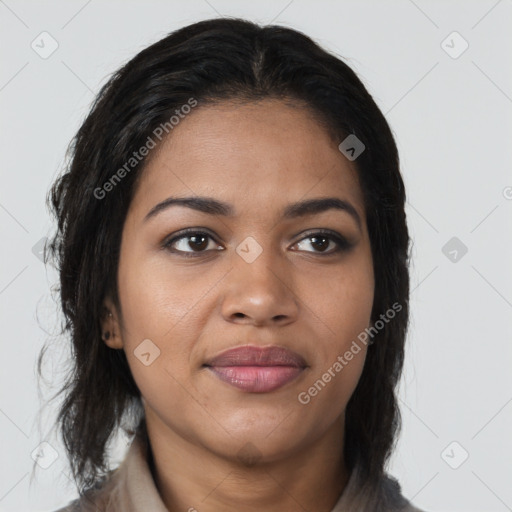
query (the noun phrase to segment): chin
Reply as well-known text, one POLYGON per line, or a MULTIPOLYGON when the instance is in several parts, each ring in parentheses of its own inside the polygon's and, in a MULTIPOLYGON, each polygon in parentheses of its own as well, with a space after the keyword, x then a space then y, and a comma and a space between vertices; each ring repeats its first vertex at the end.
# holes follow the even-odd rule
POLYGON ((232 462, 239 463, 244 466, 259 466, 285 459, 295 452, 299 452, 303 443, 297 442, 299 440, 292 438, 280 438, 270 439, 263 437, 258 437, 257 433, 248 433, 235 438, 231 437, 214 443, 214 453, 223 458, 232 462))
POLYGON ((209 445, 213 452, 228 459, 235 459, 247 465, 253 465, 264 462, 272 462, 288 456, 310 442, 314 436, 313 432, 318 433, 318 429, 313 426, 309 427, 304 421, 304 415, 299 415, 295 418, 285 409, 280 408, 281 414, 277 414, 274 406, 272 411, 246 411, 237 411, 230 415, 215 418, 224 429, 208 429, 202 433, 208 437, 205 444, 209 445))

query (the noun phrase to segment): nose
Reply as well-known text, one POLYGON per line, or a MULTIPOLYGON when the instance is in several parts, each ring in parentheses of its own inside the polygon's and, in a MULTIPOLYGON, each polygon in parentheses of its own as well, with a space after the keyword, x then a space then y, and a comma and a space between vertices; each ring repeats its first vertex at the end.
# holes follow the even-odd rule
POLYGON ((279 325, 283 326, 296 321, 299 309, 299 302, 293 290, 293 278, 290 268, 285 261, 272 254, 270 249, 264 249, 257 259, 249 263, 237 254, 233 254, 233 267, 226 278, 224 299, 222 305, 222 314, 226 321, 261 326, 279 325))

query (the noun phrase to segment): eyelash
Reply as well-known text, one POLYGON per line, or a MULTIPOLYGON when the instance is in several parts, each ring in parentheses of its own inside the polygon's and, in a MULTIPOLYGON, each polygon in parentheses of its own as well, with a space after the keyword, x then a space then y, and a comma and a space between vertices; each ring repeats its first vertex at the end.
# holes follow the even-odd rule
MULTIPOLYGON (((333 231, 329 230, 319 230, 308 233, 294 244, 295 245, 305 240, 317 237, 324 237, 336 243, 338 248, 325 253, 313 251, 306 251, 322 256, 329 256, 350 250, 354 246, 347 239, 333 231)), ((163 242, 162 247, 163 248, 171 252, 187 258, 192 258, 199 257, 209 251, 204 250, 200 251, 191 252, 172 249, 172 245, 176 242, 184 238, 192 237, 194 235, 204 235, 217 243, 214 237, 209 233, 205 231, 201 231, 194 228, 190 228, 180 232, 175 236, 163 242)))

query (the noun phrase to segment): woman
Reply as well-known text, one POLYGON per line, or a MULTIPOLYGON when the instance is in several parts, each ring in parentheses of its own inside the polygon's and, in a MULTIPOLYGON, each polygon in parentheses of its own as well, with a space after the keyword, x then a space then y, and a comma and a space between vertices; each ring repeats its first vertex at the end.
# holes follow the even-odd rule
POLYGON ((69 170, 53 185, 50 200, 59 225, 49 249, 60 270, 61 302, 75 356, 58 421, 80 497, 60 511, 195 511, 419 511, 402 497, 399 484, 384 471, 401 424, 395 389, 402 369, 409 309, 408 234, 404 210, 405 194, 396 146, 386 120, 359 79, 346 64, 297 31, 277 26, 262 27, 240 19, 213 19, 184 27, 139 53, 105 84, 74 140, 69 170), (124 461, 115 471, 108 466, 108 447, 120 428, 134 437, 124 461))

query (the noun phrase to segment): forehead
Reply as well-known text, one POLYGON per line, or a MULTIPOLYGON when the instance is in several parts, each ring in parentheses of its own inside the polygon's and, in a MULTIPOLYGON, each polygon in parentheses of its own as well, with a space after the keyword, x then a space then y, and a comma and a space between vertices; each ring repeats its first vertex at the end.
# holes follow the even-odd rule
POLYGON ((267 208, 281 208, 283 204, 312 196, 335 195, 351 201, 364 219, 363 199, 355 166, 338 149, 337 142, 309 109, 300 105, 273 99, 267 99, 257 102, 223 102, 218 104, 199 106, 183 117, 149 157, 133 201, 133 208, 145 209, 171 195, 205 195, 214 196, 234 204, 236 209, 267 208))

